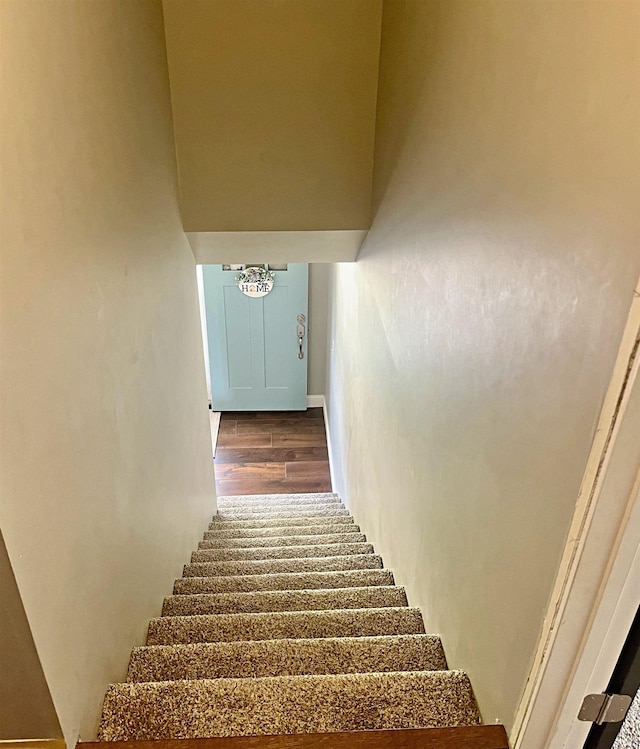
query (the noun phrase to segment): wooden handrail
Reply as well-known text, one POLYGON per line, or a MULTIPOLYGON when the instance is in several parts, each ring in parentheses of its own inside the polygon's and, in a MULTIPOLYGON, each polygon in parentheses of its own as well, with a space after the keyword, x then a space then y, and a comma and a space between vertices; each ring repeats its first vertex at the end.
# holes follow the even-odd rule
POLYGON ((218 738, 142 741, 86 742, 78 744, 76 749, 509 749, 507 734, 502 725, 480 725, 443 728, 396 730, 380 730, 317 734, 296 734, 269 736, 222 737, 218 738))

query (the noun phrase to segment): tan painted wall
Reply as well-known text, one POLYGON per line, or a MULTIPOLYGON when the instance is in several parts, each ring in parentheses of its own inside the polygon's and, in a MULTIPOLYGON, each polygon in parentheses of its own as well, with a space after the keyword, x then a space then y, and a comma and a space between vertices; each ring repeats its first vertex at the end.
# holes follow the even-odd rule
POLYGON ((368 229, 369 225, 378 57, 382 0, 163 0, 184 228, 188 232, 368 229))
POLYGON ((0 662, 0 740, 58 738, 62 736, 61 730, 37 653, 3 539, 0 533, 0 652, 2 656, 0 662))
POLYGON ((68 744, 92 737, 107 682, 124 678, 130 647, 143 643, 149 618, 159 613, 162 596, 168 593, 215 506, 194 259, 180 225, 161 5, 154 0, 31 0, 2 2, 2 167, 1 408, 2 490, 0 524, 39 655, 68 744))
POLYGON ((324 263, 309 263, 309 308, 308 333, 308 374, 307 393, 313 395, 323 395, 325 391, 327 356, 328 291, 329 278, 331 265, 324 263))
POLYGON ((485 721, 501 720, 510 725, 523 687, 575 501, 591 440, 640 267, 640 34, 640 5, 627 2, 538 2, 487 0, 385 0, 375 175, 376 217, 357 263, 338 265, 333 276, 328 384, 334 464, 339 489, 415 605, 422 606, 428 631, 442 632, 450 665, 469 670, 485 721))

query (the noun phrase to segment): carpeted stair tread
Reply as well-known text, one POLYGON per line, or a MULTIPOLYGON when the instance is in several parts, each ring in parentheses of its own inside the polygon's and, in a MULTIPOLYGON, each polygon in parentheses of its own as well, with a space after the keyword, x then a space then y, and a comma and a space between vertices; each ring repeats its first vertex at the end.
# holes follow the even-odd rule
POLYGON ((324 523, 320 525, 302 526, 278 526, 267 528, 216 528, 204 532, 204 541, 226 538, 241 538, 245 539, 292 536, 315 536, 343 534, 348 535, 361 533, 360 527, 354 524, 350 525, 324 523))
POLYGON ((281 504, 289 504, 294 503, 303 505, 326 501, 331 499, 341 501, 339 495, 333 492, 326 493, 308 493, 286 494, 269 494, 247 495, 225 495, 217 497, 217 502, 218 506, 229 504, 261 504, 268 503, 272 505, 281 504))
POLYGON ((247 546, 247 540, 252 547, 275 547, 309 545, 323 545, 342 542, 346 535, 351 542, 360 543, 366 543, 366 536, 361 533, 353 533, 351 534, 326 534, 311 536, 257 536, 238 538, 211 538, 207 539, 215 542, 214 548, 243 548, 247 546))
POLYGON ((329 499, 308 504, 294 503, 281 503, 277 504, 269 502, 245 504, 225 504, 218 507, 217 515, 225 515, 230 513, 259 512, 275 512, 282 513, 290 510, 297 511, 309 511, 331 509, 345 509, 345 505, 338 499, 329 499))
POLYGON ((352 609, 398 607, 407 606, 405 589, 395 586, 367 586, 355 588, 284 590, 204 594, 172 595, 163 600, 162 616, 182 616, 206 614, 251 613, 340 609, 352 609))
POLYGON ((301 590, 394 585, 394 578, 392 572, 386 569, 366 569, 341 571, 285 573, 207 577, 189 577, 176 580, 173 589, 174 595, 185 595, 209 593, 240 592, 247 592, 265 590, 301 590))
MULTIPOLYGON (((212 521, 209 525, 209 530, 231 530, 245 528, 253 529, 275 527, 282 527, 282 518, 254 518, 247 520, 229 520, 218 516, 214 516, 212 521)), ((315 517, 295 517, 287 519, 286 526, 298 526, 327 525, 329 522, 325 516, 315 517)), ((351 525, 356 524, 352 515, 345 516, 331 516, 330 521, 330 525, 351 525)))
POLYGON ((373 545, 369 543, 355 542, 344 543, 340 542, 323 545, 309 545, 274 547, 213 548, 194 551, 191 557, 191 563, 220 561, 275 559, 315 557, 324 556, 343 556, 353 554, 374 554, 373 545))
POLYGON ((449 726, 478 724, 479 715, 468 677, 463 672, 447 671, 291 676, 250 679, 228 679, 116 684, 109 687, 105 698, 99 736, 101 740, 140 740, 194 738, 217 736, 262 735, 449 726))
POLYGON ((225 519, 237 515, 249 515, 258 519, 265 519, 283 517, 319 517, 327 515, 341 517, 350 516, 349 511, 341 504, 333 503, 303 507, 292 505, 269 506, 265 505, 253 506, 249 507, 240 505, 221 509, 213 516, 212 521, 233 522, 225 519))
POLYGON ((169 597, 165 598, 161 616, 150 621, 145 645, 132 651, 126 683, 110 685, 105 698, 99 733, 100 740, 162 740, 429 727, 477 724, 479 717, 469 680, 463 672, 449 671, 439 637, 426 634, 420 609, 408 606, 405 590, 396 586, 392 572, 383 568, 382 561, 336 493, 230 496, 218 497, 218 510, 169 597))
POLYGON ((419 609, 406 607, 392 608, 315 611, 235 614, 220 614, 185 616, 169 616, 152 619, 149 625, 146 645, 152 645, 198 642, 281 639, 289 638, 348 637, 400 634, 425 634, 422 617, 419 609))
POLYGON ((353 569, 381 569, 383 565, 380 555, 348 555, 344 556, 257 560, 189 564, 184 566, 183 577, 205 577, 227 575, 250 575, 275 573, 337 571, 353 569))
POLYGON ((281 518, 336 516, 350 516, 350 512, 346 509, 329 507, 317 507, 313 509, 306 510, 294 509, 283 510, 275 509, 255 509, 248 507, 218 513, 217 517, 222 519, 237 520, 249 520, 254 517, 258 519, 281 518))
POLYGON ((236 678, 290 675, 442 670, 448 669, 440 638, 434 635, 388 635, 390 636, 305 639, 289 639, 254 641, 186 644, 135 648, 132 653, 126 681, 164 681, 186 679, 236 678))

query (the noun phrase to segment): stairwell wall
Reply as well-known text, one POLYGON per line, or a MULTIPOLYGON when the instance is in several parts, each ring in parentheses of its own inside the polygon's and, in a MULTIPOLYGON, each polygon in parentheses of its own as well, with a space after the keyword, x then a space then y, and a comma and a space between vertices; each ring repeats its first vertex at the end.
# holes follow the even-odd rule
POLYGON ((384 0, 374 187, 375 219, 356 263, 336 264, 331 277, 327 400, 336 487, 415 605, 423 608, 427 630, 442 633, 450 665, 469 672, 485 722, 502 721, 510 728, 525 683, 640 266, 640 96, 639 5, 625 2, 546 3, 505 0, 384 0))
POLYGON ((0 524, 40 661, 68 744, 93 738, 106 684, 124 678, 130 647, 143 644, 148 619, 159 614, 159 606, 216 507, 194 260, 180 222, 161 3, 155 0, 83 0, 32 0, 2 3, 2 132, 1 423, 2 485, 0 524))
POLYGON ((324 395, 326 384, 327 350, 328 292, 329 277, 331 265, 327 263, 309 263, 309 292, 308 349, 308 387, 307 391, 309 395, 324 395))

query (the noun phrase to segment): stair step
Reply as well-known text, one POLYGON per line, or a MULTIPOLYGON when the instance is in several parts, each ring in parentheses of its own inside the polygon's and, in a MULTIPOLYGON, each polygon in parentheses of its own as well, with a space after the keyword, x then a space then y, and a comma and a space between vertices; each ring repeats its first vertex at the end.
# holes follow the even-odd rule
POLYGON ((445 670, 447 665, 440 638, 434 635, 393 635, 373 637, 351 637, 316 639, 288 639, 238 642, 206 643, 140 647, 132 651, 126 680, 132 682, 225 678, 260 677, 286 675, 445 670))
POLYGON ((184 595, 208 593, 245 592, 264 590, 303 590, 372 586, 395 585, 392 571, 385 569, 366 569, 332 572, 307 572, 208 577, 189 577, 176 580, 173 591, 174 595, 184 595))
POLYGON ((202 594, 174 595, 165 598, 162 609, 162 616, 184 616, 206 614, 255 613, 270 612, 397 607, 407 606, 406 592, 403 588, 392 586, 368 586, 356 588, 287 590, 202 594))
POLYGON ((350 516, 349 512, 342 504, 333 503, 324 505, 302 506, 288 505, 270 506, 257 506, 248 508, 244 506, 238 506, 219 509, 218 513, 212 517, 212 522, 220 521, 225 522, 234 522, 233 518, 237 515, 249 515, 249 519, 253 518, 257 520, 284 517, 311 517, 334 516, 339 517, 350 516))
POLYGON ((321 557, 238 561, 230 562, 200 563, 184 565, 183 577, 207 577, 227 575, 251 575, 276 573, 338 571, 354 569, 381 569, 383 565, 380 555, 352 555, 329 557, 321 557))
POLYGON ((241 504, 245 505, 270 503, 268 504, 289 504, 293 503, 302 504, 310 504, 332 500, 342 501, 337 493, 329 492, 331 493, 313 493, 279 494, 243 495, 224 495, 217 498, 218 506, 229 504, 241 504))
MULTIPOLYGON (((112 749, 186 749, 256 749, 260 746, 264 749, 327 749, 331 747, 341 747, 351 749, 448 749, 509 749, 509 740, 504 726, 500 724, 480 724, 465 726, 407 729, 377 730, 361 730, 344 732, 301 734, 285 734, 262 737, 248 736, 201 739, 181 739, 179 745, 172 740, 110 742, 112 749)), ((83 742, 83 749, 105 749, 103 742, 83 742)))
POLYGON ((345 509, 344 503, 337 499, 330 499, 324 501, 306 504, 294 503, 275 503, 227 504, 219 505, 218 510, 218 514, 225 515, 231 513, 277 512, 282 513, 292 510, 309 512, 317 510, 334 509, 345 509))
POLYGON ((334 543, 338 543, 343 540, 346 535, 351 542, 358 543, 366 543, 366 535, 359 533, 351 533, 353 534, 326 534, 311 536, 254 536, 249 539, 245 538, 222 538, 216 537, 207 539, 216 543, 212 548, 246 548, 248 540, 252 547, 279 547, 307 545, 324 545, 334 543))
POLYGON ((347 516, 350 514, 347 509, 318 507, 309 510, 303 509, 291 509, 285 510, 269 509, 265 510, 261 509, 254 510, 250 507, 234 510, 229 511, 219 512, 217 516, 222 519, 237 520, 249 520, 255 517, 259 519, 265 519, 279 517, 285 518, 296 517, 347 516))
POLYGON ((343 556, 353 554, 373 554, 373 545, 369 543, 341 543, 321 545, 306 545, 278 547, 248 547, 219 549, 221 548, 206 549, 193 552, 191 558, 191 563, 221 561, 297 558, 328 556, 343 556))
MULTIPOLYGON (((468 677, 460 671, 449 671, 439 636, 426 634, 420 609, 408 606, 405 589, 395 586, 393 577, 335 493, 312 494, 227 496, 218 498, 218 511, 162 607, 162 616, 150 621, 145 646, 132 651, 126 683, 110 685, 104 701, 99 736, 101 741, 166 741, 212 737, 213 742, 235 740, 268 742, 279 736, 338 735, 347 737, 365 732, 429 729, 447 726, 477 727, 479 715, 468 677)), ((396 743, 389 732, 388 745, 396 743)))
MULTIPOLYGON (((209 526, 209 530, 230 530, 244 528, 256 529, 260 528, 277 527, 282 527, 282 522, 281 518, 254 518, 247 520, 230 520, 220 516, 214 516, 209 526)), ((323 516, 318 518, 308 517, 304 517, 298 518, 294 517, 287 520, 286 526, 299 526, 326 525, 329 521, 323 516)), ((356 523, 351 515, 345 516, 332 516, 329 522, 333 525, 348 525, 356 523)))
POLYGON ((114 684, 109 687, 105 698, 99 733, 99 740, 132 740, 299 733, 451 726, 478 724, 479 714, 468 678, 463 672, 449 671, 289 676, 252 679, 228 679, 114 684))
POLYGON ((330 637, 351 637, 402 634, 425 634, 424 626, 420 610, 416 608, 400 607, 401 608, 361 609, 267 613, 223 614, 165 617, 152 619, 149 625, 146 645, 154 645, 197 642, 217 642, 224 641, 315 638, 330 637))
POLYGON ((266 528, 229 528, 225 526, 205 531, 203 540, 214 540, 220 538, 243 538, 247 539, 256 538, 291 536, 310 536, 361 533, 360 526, 353 524, 335 524, 326 522, 322 524, 307 526, 292 526, 282 525, 266 528))

